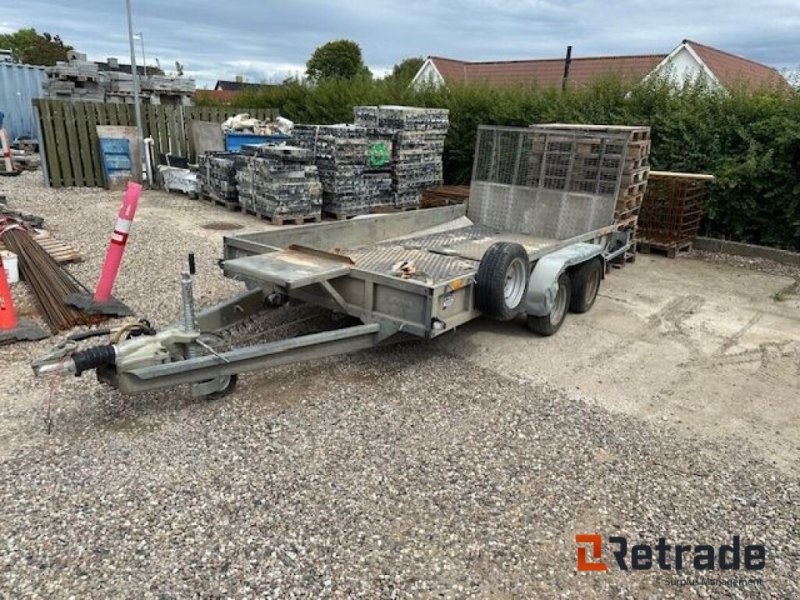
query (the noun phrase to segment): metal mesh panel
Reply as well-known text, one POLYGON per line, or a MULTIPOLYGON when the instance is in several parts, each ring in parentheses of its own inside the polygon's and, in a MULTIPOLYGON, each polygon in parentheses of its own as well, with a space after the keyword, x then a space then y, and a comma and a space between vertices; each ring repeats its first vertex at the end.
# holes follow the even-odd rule
POLYGON ((560 239, 576 236, 612 223, 615 200, 623 171, 627 134, 610 132, 554 131, 545 129, 480 126, 478 134, 468 210, 468 216, 474 222, 504 230, 560 239))

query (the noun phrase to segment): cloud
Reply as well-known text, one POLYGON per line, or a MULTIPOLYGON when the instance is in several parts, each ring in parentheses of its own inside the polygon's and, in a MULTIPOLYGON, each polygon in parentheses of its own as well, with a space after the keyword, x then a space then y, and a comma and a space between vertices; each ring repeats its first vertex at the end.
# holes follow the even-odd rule
MULTIPOLYGON (((392 65, 410 56, 441 55, 473 60, 561 57, 567 44, 574 45, 574 56, 618 54, 667 53, 686 37, 778 67, 795 68, 800 64, 800 14, 795 0, 764 0, 756 6, 749 0, 726 0, 657 2, 652 0, 597 2, 593 0, 369 0, 228 0, 194 0, 181 3, 182 10, 166 9, 160 0, 133 0, 134 30, 144 32, 148 63, 157 57, 167 71, 178 59, 201 86, 242 74, 254 81, 274 81, 303 72, 305 62, 316 47, 332 39, 351 38, 361 45, 365 59, 375 73, 390 70, 392 65)), ((129 54, 124 3, 104 0, 72 0, 68 3, 39 0, 26 0, 3 7, 4 28, 29 26, 61 35, 64 40, 98 60, 112 55, 126 60, 129 54)))

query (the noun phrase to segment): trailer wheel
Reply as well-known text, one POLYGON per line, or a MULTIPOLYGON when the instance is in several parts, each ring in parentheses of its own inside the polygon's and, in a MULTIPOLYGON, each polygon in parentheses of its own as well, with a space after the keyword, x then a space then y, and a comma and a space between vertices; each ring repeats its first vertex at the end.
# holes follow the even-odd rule
POLYGON ((578 266, 572 273, 572 293, 569 306, 571 312, 576 313, 585 313, 591 308, 596 300, 602 277, 603 266, 599 259, 593 259, 578 266))
MULTIPOLYGON (((207 387, 213 390, 207 393, 203 393, 200 397, 211 400, 216 400, 225 397, 235 390, 238 380, 238 374, 217 377, 197 383, 199 387, 207 387)), ((208 332, 203 332, 199 339, 207 346, 221 353, 225 344, 225 339, 220 333, 208 332)), ((211 351, 204 347, 200 349, 200 354, 205 355, 211 354, 211 351)))
POLYGON ((571 281, 568 273, 562 273, 558 280, 558 290, 556 294, 550 314, 543 316, 528 316, 527 324, 529 329, 535 333, 544 336, 550 336, 556 333, 564 322, 570 304, 571 294, 571 281))
POLYGON ((210 393, 205 396, 208 400, 215 400, 223 398, 233 392, 236 387, 238 380, 238 375, 234 374, 225 377, 221 389, 210 393))
POLYGON ((507 242, 497 242, 488 248, 481 259, 477 276, 476 295, 476 307, 487 316, 502 321, 511 320, 517 315, 524 301, 527 290, 529 275, 529 266, 527 253, 521 245, 507 242))

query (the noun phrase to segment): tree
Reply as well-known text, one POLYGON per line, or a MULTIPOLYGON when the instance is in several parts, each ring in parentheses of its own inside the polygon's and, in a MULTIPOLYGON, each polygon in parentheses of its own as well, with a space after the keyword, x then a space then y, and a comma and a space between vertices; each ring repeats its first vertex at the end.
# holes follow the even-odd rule
POLYGON ((180 77, 184 75, 184 65, 178 61, 177 60, 175 61, 176 75, 180 77))
POLYGON ((316 82, 328 79, 353 79, 360 76, 371 77, 371 73, 363 61, 361 47, 356 43, 349 40, 336 40, 327 43, 316 49, 306 64, 307 68, 306 74, 311 80, 316 82))
POLYGON ((421 57, 411 57, 403 60, 394 66, 391 74, 387 78, 405 86, 409 85, 416 74, 424 63, 424 59, 421 57))
POLYGON ((40 34, 33 28, 19 30, 11 34, 0 34, 0 48, 11 49, 14 60, 20 63, 47 66, 53 66, 59 60, 64 61, 67 57, 67 52, 73 48, 64 44, 59 35, 54 36, 45 32, 40 34))

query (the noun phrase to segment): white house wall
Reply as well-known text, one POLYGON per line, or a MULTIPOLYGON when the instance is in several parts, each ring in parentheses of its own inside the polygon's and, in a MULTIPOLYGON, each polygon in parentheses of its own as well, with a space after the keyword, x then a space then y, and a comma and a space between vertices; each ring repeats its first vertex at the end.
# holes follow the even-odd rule
POLYGON ((428 58, 413 79, 411 85, 415 87, 422 87, 426 85, 444 85, 444 80, 441 75, 435 67, 430 59, 428 58))
POLYGON ((719 84, 713 77, 709 76, 708 72, 703 63, 699 62, 692 51, 691 51, 684 45, 666 59, 664 63, 655 69, 653 73, 665 73, 674 84, 680 86, 687 82, 694 82, 699 80, 703 80, 714 87, 719 84))

